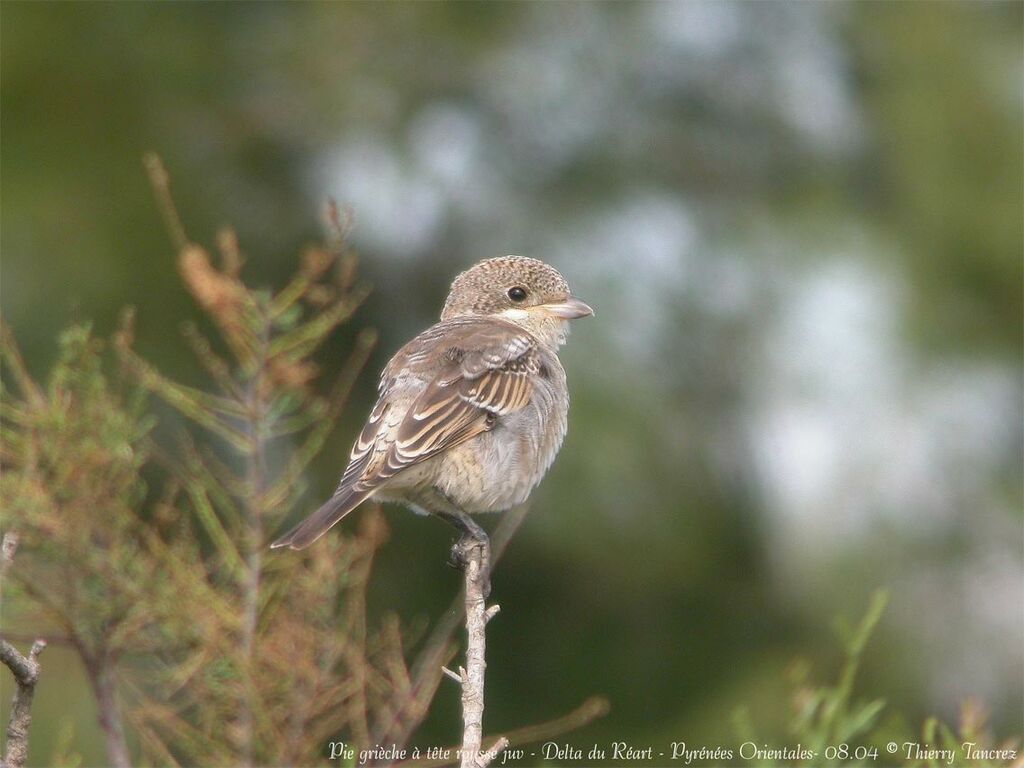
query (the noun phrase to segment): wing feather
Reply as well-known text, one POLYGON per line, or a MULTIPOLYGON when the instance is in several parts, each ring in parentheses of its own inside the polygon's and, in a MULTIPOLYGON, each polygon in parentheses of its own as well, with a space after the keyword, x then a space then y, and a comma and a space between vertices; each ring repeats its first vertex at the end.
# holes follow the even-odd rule
POLYGON ((400 472, 493 428, 499 419, 528 405, 532 391, 532 377, 541 368, 537 339, 516 325, 491 318, 465 317, 442 321, 418 336, 399 351, 381 374, 378 400, 351 451, 349 463, 333 496, 313 515, 272 546, 304 547, 316 539, 382 484, 400 472))
POLYGON ((387 477, 493 428, 497 418, 523 408, 529 401, 532 375, 540 368, 537 342, 529 333, 510 323, 483 318, 458 318, 441 323, 426 331, 396 356, 384 374, 384 397, 401 373, 415 372, 418 365, 433 363, 434 369, 427 385, 409 408, 394 436, 387 463, 387 477))

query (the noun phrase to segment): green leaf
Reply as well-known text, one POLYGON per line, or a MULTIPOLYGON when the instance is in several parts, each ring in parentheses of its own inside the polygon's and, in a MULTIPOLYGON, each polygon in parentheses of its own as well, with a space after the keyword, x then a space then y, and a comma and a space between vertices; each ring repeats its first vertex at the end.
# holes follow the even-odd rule
POLYGON ((835 733, 837 742, 846 742, 867 731, 873 726, 879 715, 884 708, 886 703, 884 699, 878 699, 864 705, 850 714, 837 728, 835 733))
POLYGON ((888 603, 889 595, 888 590, 880 589, 873 593, 867 610, 863 619, 850 639, 850 655, 859 655, 862 651, 872 633, 882 616, 888 603))

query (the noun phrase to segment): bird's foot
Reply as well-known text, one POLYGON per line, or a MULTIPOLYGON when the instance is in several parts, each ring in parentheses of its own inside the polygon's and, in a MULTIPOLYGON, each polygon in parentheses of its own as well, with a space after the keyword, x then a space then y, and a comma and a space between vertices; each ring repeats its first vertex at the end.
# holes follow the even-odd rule
MULTIPOLYGON (((487 547, 488 543, 485 539, 481 539, 468 534, 462 536, 452 544, 449 555, 449 565, 454 568, 461 571, 466 571, 470 561, 474 556, 475 550, 487 547)), ((481 551, 481 560, 483 560, 483 554, 481 551)))
POLYGON ((485 599, 490 595, 490 575, 489 570, 490 552, 489 541, 486 535, 476 535, 468 533, 462 536, 452 545, 449 555, 449 565, 461 571, 467 571, 471 560, 478 559, 480 570, 478 577, 483 585, 483 594, 485 599))

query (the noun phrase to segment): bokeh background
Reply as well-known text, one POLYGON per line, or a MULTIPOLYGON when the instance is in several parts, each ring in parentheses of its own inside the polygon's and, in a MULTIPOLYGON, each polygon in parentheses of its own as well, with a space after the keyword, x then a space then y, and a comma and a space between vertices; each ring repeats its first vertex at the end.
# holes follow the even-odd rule
MULTIPOLYGON (((427 4, 25 3, 6 0, 2 12, 2 306, 34 371, 42 375, 54 357, 56 333, 73 320, 91 318, 105 335, 125 304, 139 306, 138 349, 176 379, 204 382, 175 327, 198 313, 183 290, 140 163, 144 150, 162 154, 191 237, 207 244, 224 222, 240 232, 250 281, 280 285, 304 243, 319 237, 318 210, 328 195, 353 208, 362 276, 375 285, 371 300, 323 358, 340 360, 358 325, 379 328, 381 343, 311 487, 328 494, 373 395, 376 371, 405 339, 435 320, 451 276, 479 258, 514 252, 554 263, 598 313, 576 325, 563 357, 572 388, 570 431, 560 458, 534 497, 533 511, 494 578, 503 613, 489 631, 488 724, 497 731, 559 715, 593 692, 608 696, 612 712, 568 741, 733 743, 730 713, 744 703, 765 735, 781 734, 787 715, 785 668, 800 656, 829 676, 839 658, 830 619, 862 612, 873 589, 890 588, 891 605, 867 656, 860 691, 888 699, 913 727, 930 712, 953 720, 964 697, 981 697, 1002 736, 1021 729, 1024 664, 1024 556, 1022 552, 1022 8, 1017 2, 735 3, 723 2, 427 4)), ((376 570, 374 607, 416 622, 443 612, 459 580, 443 563, 450 535, 440 524, 391 509, 392 537, 376 570)), ((71 656, 54 647, 37 697, 37 756, 65 731, 92 766, 104 760, 87 687, 71 656)), ((458 704, 449 690, 423 733, 426 742, 450 743, 458 704)))

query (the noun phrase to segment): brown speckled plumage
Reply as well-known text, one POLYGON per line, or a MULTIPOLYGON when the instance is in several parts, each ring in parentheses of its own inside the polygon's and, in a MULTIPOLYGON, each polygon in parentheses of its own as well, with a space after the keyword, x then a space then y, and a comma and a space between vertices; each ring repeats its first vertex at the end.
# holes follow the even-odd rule
POLYGON ((561 444, 567 425, 568 389, 557 351, 567 334, 567 320, 592 313, 589 307, 570 295, 567 282, 555 269, 536 259, 511 256, 482 261, 455 278, 438 324, 424 331, 398 351, 382 373, 379 398, 355 444, 335 494, 322 507, 272 546, 306 547, 367 497, 404 503, 420 511, 447 517, 506 509, 524 501, 548 469, 561 444))
POLYGON ((490 315, 509 308, 537 306, 545 300, 569 295, 569 286, 563 277, 554 268, 539 260, 527 257, 509 256, 484 260, 458 275, 453 282, 441 315, 441 320, 467 315, 490 315), (518 305, 509 298, 507 290, 518 285, 527 290, 527 298, 518 305))

